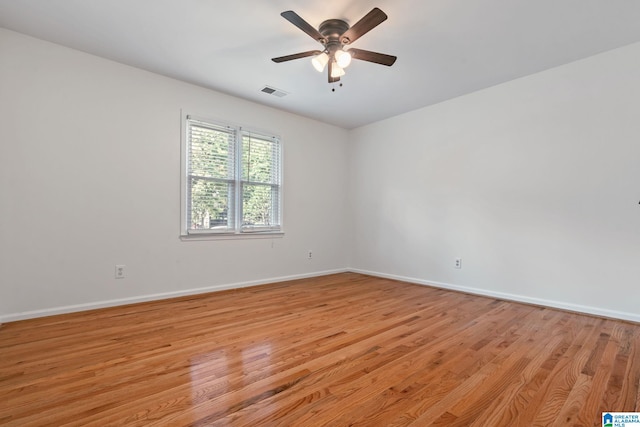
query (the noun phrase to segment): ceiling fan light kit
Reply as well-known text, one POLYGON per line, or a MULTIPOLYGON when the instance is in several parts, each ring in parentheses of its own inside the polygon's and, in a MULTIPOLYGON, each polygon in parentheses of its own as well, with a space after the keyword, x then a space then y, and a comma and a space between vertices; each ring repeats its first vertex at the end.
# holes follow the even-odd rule
MULTIPOLYGON (((347 67, 351 62, 351 56, 349 53, 339 49, 332 56, 331 60, 336 62, 333 66, 333 71, 337 68, 343 69, 347 67)), ((312 63, 315 69, 319 72, 323 72, 325 67, 330 59, 328 52, 323 52, 313 58, 312 59, 312 63)), ((333 77, 338 77, 344 75, 344 70, 340 75, 335 71, 333 77)))
POLYGON ((352 59, 356 59, 388 66, 393 65, 397 58, 395 56, 364 50, 351 48, 347 51, 344 47, 352 43, 387 19, 387 15, 378 8, 374 8, 366 15, 351 27, 344 21, 339 19, 330 19, 321 23, 317 30, 293 11, 287 11, 280 13, 283 17, 324 46, 323 50, 308 51, 271 59, 277 63, 312 56, 312 63, 315 69, 321 73, 328 64, 328 83, 338 82, 345 73, 344 68, 348 67, 352 59))
POLYGON ((341 77, 345 75, 345 73, 344 69, 336 65, 334 65, 331 70, 331 77, 339 79, 341 77))
POLYGON ((325 52, 323 52, 316 56, 312 59, 312 63, 315 69, 319 72, 323 72, 323 71, 329 60, 329 55, 325 52))
POLYGON ((335 52, 335 58, 338 66, 342 67, 340 68, 345 68, 349 66, 351 62, 352 57, 351 56, 348 52, 341 49, 340 49, 335 52))

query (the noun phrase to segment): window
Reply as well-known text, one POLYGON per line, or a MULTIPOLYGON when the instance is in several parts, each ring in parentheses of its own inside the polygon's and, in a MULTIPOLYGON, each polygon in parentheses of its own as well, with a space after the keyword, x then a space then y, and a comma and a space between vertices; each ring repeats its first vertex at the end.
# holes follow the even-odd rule
POLYGON ((184 155, 183 168, 182 235, 266 233, 281 232, 281 142, 277 137, 244 129, 186 116, 184 120, 183 151, 184 155))

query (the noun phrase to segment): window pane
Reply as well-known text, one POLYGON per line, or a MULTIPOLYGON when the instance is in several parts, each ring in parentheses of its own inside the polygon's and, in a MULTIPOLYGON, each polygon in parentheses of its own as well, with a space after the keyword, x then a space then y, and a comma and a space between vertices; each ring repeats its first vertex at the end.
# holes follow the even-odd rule
POLYGON ((263 183, 279 183, 279 145, 277 141, 259 137, 249 134, 242 136, 242 180, 245 181, 263 183))
POLYGON ((186 131, 183 135, 185 159, 183 165, 183 177, 186 187, 181 212, 183 235, 223 232, 227 234, 237 234, 256 231, 281 231, 281 147, 279 139, 275 136, 247 131, 240 128, 196 118, 191 116, 185 116, 186 131))
POLYGON ((226 231, 233 228, 233 219, 230 214, 229 204, 232 199, 234 192, 233 183, 213 181, 195 177, 190 177, 189 184, 189 209, 190 215, 188 219, 189 223, 188 228, 192 230, 199 230, 226 231))
POLYGON ((191 123, 189 134, 190 139, 189 162, 189 174, 204 177, 208 177, 226 179, 232 179, 234 172, 234 160, 235 154, 233 133, 224 129, 215 129, 197 125, 191 123))
POLYGON ((278 186, 266 185, 243 184, 243 200, 242 211, 243 215, 242 222, 242 227, 274 227, 279 226, 278 200, 279 196, 279 191, 278 186))

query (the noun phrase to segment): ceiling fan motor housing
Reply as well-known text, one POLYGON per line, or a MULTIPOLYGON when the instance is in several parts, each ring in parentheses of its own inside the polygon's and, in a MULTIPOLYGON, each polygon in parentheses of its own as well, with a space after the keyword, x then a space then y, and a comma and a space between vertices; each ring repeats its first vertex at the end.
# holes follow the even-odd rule
POLYGON ((344 40, 341 40, 341 36, 349 29, 349 25, 345 21, 338 19, 330 19, 321 23, 319 27, 319 32, 326 40, 325 45, 330 54, 343 47, 341 45, 349 43, 348 39, 344 40))

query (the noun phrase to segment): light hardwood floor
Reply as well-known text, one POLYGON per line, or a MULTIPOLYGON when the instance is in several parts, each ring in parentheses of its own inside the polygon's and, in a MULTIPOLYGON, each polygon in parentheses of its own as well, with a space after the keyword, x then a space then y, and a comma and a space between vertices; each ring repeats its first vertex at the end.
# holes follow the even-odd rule
POLYGON ((282 426, 418 426, 439 425, 462 426, 601 426, 601 411, 640 411, 640 325, 470 295, 349 273, 216 293, 10 323, 0 327, 0 426, 185 426, 189 425, 282 426))

